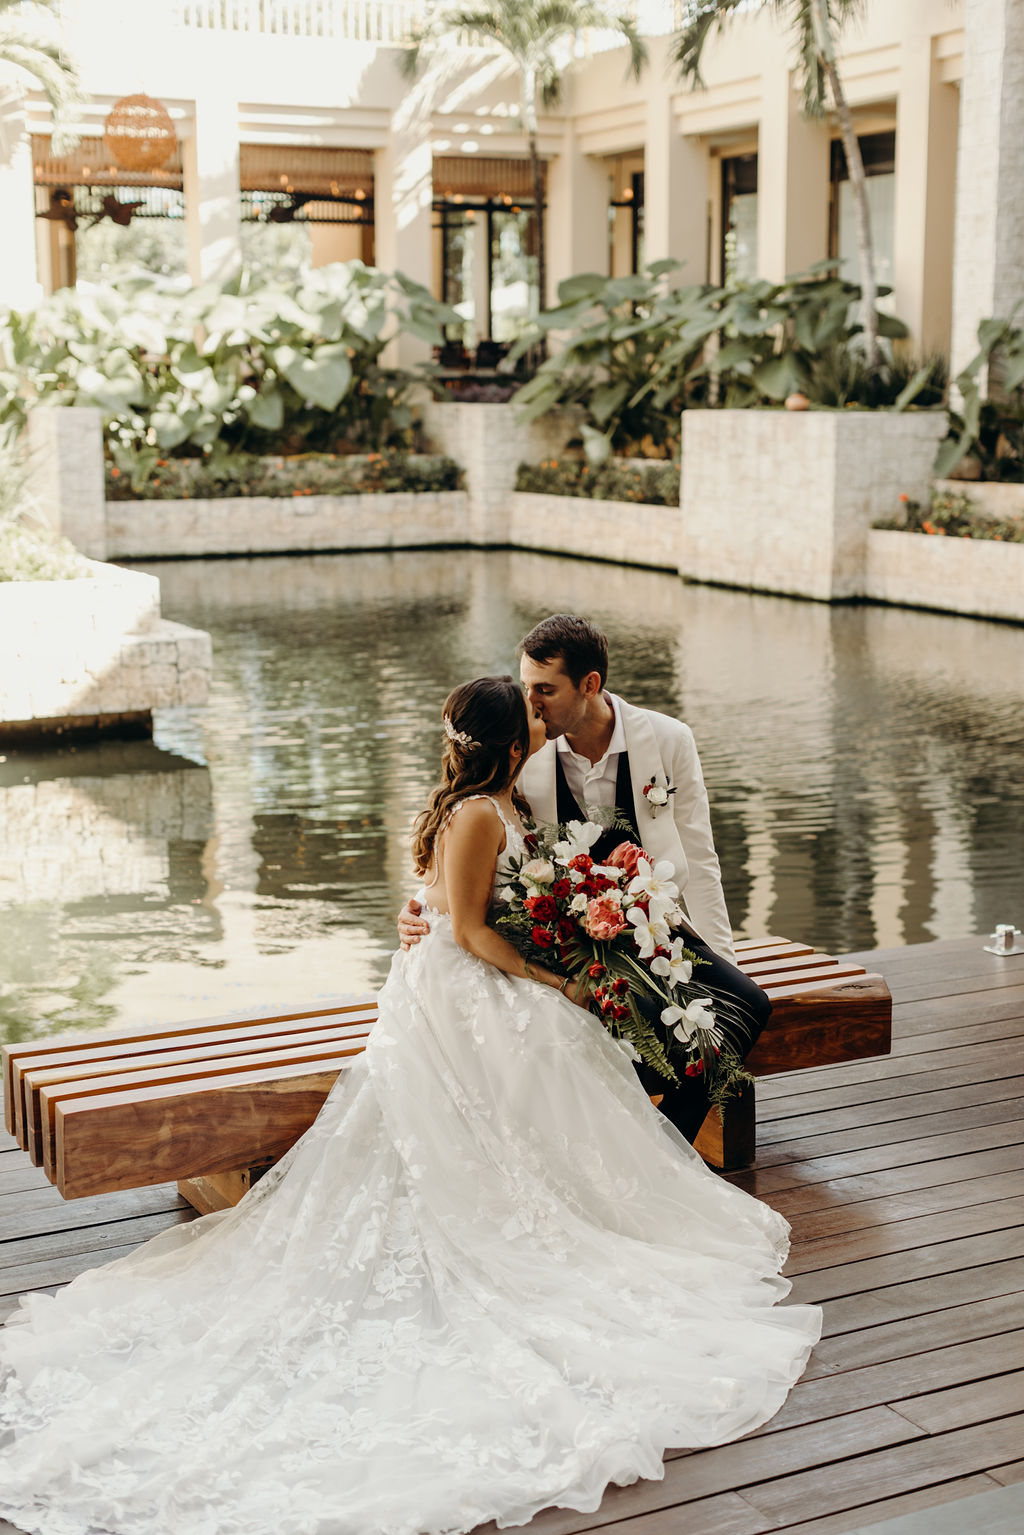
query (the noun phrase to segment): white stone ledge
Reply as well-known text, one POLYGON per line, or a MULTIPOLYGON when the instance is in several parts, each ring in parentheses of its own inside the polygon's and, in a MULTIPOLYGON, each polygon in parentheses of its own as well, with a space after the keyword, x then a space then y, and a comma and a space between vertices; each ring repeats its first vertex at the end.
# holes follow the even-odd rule
POLYGON ((0 654, 5 659, 0 676, 0 728, 38 722, 88 720, 101 716, 144 715, 154 708, 201 703, 206 699, 213 660, 209 635, 160 618, 159 581, 153 576, 90 561, 90 576, 68 581, 7 582, 0 585, 0 654))
POLYGON ((372 493, 366 494, 107 502, 107 542, 111 557, 138 558, 384 549, 469 541, 469 507, 465 491, 372 493))
POLYGON ((509 542, 517 548, 567 554, 624 564, 677 570, 680 512, 676 506, 575 497, 546 493, 513 492, 510 499, 509 542))
POLYGON ((865 578, 865 596, 883 602, 1024 623, 1024 544, 1010 544, 992 540, 966 539, 874 528, 869 534, 865 578))

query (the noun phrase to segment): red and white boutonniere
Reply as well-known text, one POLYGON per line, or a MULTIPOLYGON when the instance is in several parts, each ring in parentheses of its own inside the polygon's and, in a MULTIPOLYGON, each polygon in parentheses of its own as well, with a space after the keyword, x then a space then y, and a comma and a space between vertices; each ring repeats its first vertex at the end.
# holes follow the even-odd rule
POLYGON ((669 799, 676 791, 663 773, 656 773, 644 787, 642 792, 649 806, 652 817, 657 815, 658 811, 669 803, 669 799))

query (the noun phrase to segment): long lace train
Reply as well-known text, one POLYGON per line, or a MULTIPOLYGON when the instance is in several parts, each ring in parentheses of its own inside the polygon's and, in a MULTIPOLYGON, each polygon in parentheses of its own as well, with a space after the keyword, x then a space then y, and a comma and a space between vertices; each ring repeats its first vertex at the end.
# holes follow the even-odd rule
POLYGON ((424 943, 394 961, 367 1052, 341 1077, 312 1129, 237 1208, 167 1231, 127 1257, 83 1275, 55 1296, 30 1296, 0 1337, 0 1361, 8 1372, 0 1403, 0 1512, 32 1535, 411 1535, 522 1523, 549 1503, 592 1511, 609 1483, 660 1476, 665 1447, 714 1445, 752 1430, 777 1411, 819 1334, 820 1312, 782 1301, 788 1228, 777 1214, 713 1176, 647 1100, 626 1057, 593 1017, 533 981, 510 980, 457 947, 447 919, 436 915, 424 943))

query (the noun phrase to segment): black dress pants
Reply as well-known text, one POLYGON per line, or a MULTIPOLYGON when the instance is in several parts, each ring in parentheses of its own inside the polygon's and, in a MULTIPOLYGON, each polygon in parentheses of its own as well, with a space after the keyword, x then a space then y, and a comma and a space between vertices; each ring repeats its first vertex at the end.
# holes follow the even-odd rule
MULTIPOLYGON (((707 963, 695 964, 693 978, 713 993, 716 1022, 723 1035, 723 1048, 731 1050, 742 1062, 754 1046, 771 1013, 771 1002, 759 986, 736 967, 725 960, 694 934, 688 932, 683 936, 686 947, 707 963)), ((638 1066, 637 1070, 646 1091, 652 1095, 663 1093, 660 1109, 692 1145, 711 1106, 702 1076, 680 1078, 679 1086, 672 1086, 649 1067, 638 1066)), ((660 1018, 661 1005, 652 1001, 645 1010, 653 1022, 660 1018)))

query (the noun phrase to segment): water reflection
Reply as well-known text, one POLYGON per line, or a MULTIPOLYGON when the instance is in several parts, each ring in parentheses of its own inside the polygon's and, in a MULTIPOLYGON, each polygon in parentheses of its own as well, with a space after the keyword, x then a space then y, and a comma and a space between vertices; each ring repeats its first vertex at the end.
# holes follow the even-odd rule
POLYGON ((407 830, 434 777, 439 747, 438 706, 453 680, 512 667, 516 639, 549 610, 588 610, 610 633, 613 686, 636 701, 681 716, 693 725, 704 762, 732 920, 742 934, 787 933, 838 951, 966 935, 1024 915, 1019 873, 1024 855, 1024 783, 1019 769, 1024 723, 1024 630, 894 608, 840 608, 683 585, 668 575, 517 553, 410 553, 159 564, 165 614, 213 632, 216 671, 209 708, 161 712, 155 745, 105 746, 32 758, 10 752, 0 780, 0 830, 6 855, 0 891, 0 982, 8 1038, 80 1022, 197 1015, 261 1002, 290 1002, 378 984, 393 944, 393 914, 410 885, 407 830))

